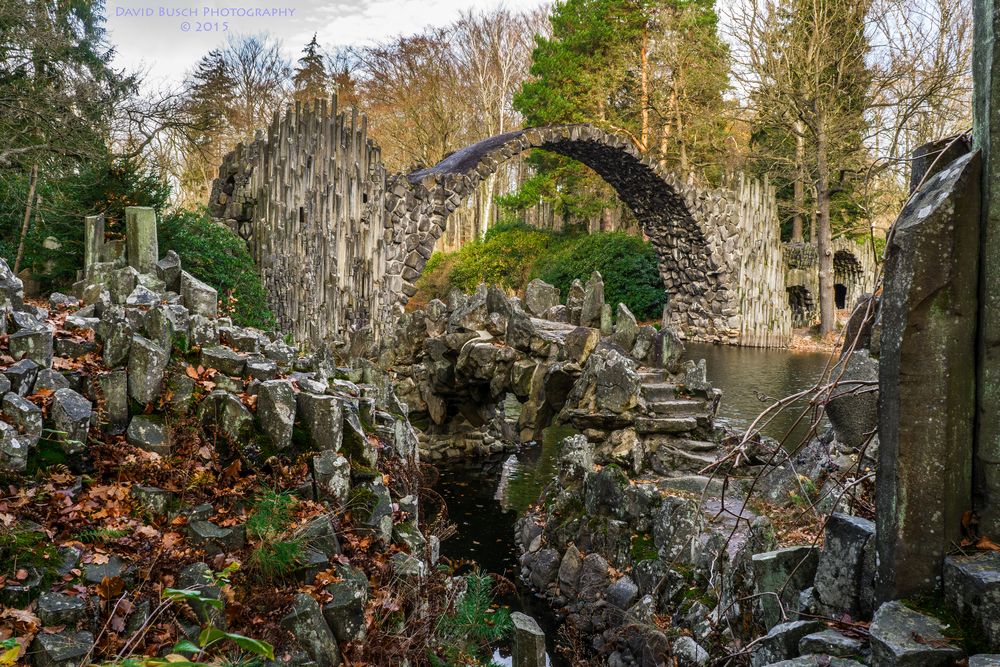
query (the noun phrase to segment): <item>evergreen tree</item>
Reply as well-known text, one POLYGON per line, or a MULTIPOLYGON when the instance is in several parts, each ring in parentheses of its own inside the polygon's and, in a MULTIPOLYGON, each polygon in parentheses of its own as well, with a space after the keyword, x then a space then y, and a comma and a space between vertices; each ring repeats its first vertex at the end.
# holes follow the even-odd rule
POLYGON ((192 202, 205 202, 214 175, 213 170, 220 163, 229 143, 228 137, 232 135, 229 114, 232 107, 235 85, 223 53, 216 48, 200 59, 188 81, 186 109, 196 130, 191 133, 184 147, 184 168, 181 175, 181 189, 192 202))
POLYGON ((132 160, 124 160, 112 153, 111 140, 116 111, 137 88, 137 80, 110 66, 113 52, 107 41, 103 23, 104 3, 100 1, 22 0, 18 2, 0 2, 0 255, 22 268, 29 268, 42 280, 70 279, 82 256, 82 216, 99 212, 108 213, 112 229, 125 204, 163 204, 164 189, 132 160), (58 247, 45 248, 44 239, 55 237, 58 247))
MULTIPOLYGON (((727 87, 728 51, 716 33, 717 21, 713 0, 562 0, 552 9, 552 37, 537 37, 529 79, 514 98, 515 107, 524 115, 528 125, 588 122, 631 137, 639 149, 684 172, 694 171, 713 180, 720 175, 726 127, 721 121, 722 93, 727 87)), ((611 198, 610 189, 566 159, 534 155, 531 159, 539 174, 526 188, 533 191, 551 192, 557 208, 585 213, 611 198), (581 196, 580 187, 592 193, 591 201, 581 196), (566 203, 566 193, 571 191, 577 202, 566 203)))
POLYGON ((293 77, 293 81, 295 92, 295 99, 301 102, 306 103, 316 99, 326 98, 330 93, 330 79, 317 40, 315 33, 311 40, 304 48, 293 77))

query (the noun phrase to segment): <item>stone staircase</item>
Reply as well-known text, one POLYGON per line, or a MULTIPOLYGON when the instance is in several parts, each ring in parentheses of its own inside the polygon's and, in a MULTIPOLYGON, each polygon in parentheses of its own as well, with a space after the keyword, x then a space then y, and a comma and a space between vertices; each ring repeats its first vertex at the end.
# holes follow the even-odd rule
POLYGON ((712 439, 713 424, 719 401, 719 391, 712 389, 688 392, 683 386, 670 381, 665 370, 642 368, 639 372, 642 382, 641 395, 646 404, 648 415, 636 419, 636 431, 650 453, 654 469, 665 477, 660 484, 663 490, 698 492, 713 485, 710 479, 697 473, 716 460, 718 446, 712 439))
POLYGON ((718 403, 718 396, 714 392, 703 396, 685 395, 681 386, 670 382, 664 369, 643 369, 639 373, 642 380, 641 394, 650 412, 649 416, 636 419, 636 429, 638 434, 705 435, 711 430, 718 403))

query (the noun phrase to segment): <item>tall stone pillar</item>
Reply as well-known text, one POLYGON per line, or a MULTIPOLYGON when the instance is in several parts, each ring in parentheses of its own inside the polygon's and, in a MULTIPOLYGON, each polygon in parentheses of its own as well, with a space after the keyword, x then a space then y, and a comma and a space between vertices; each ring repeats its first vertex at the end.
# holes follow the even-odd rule
POLYGON ((982 233, 980 299, 980 327, 977 348, 977 423, 975 465, 975 507, 980 516, 980 525, 985 535, 1000 536, 1000 408, 1000 332, 1000 46, 996 39, 1000 22, 1000 0, 974 0, 974 37, 973 44, 974 96, 973 113, 975 146, 982 153, 982 233))
POLYGON ((126 236, 127 256, 129 265, 142 273, 155 273, 155 266, 158 259, 158 247, 155 210, 150 207, 126 207, 126 236))
POLYGON ((104 242, 104 233, 105 219, 103 213, 95 216, 86 216, 84 223, 85 240, 84 251, 84 276, 88 275, 93 265, 100 261, 101 252, 104 242))
POLYGON ((972 507, 972 468, 976 382, 975 377, 980 235, 979 154, 967 153, 926 179, 923 187, 914 194, 896 222, 887 247, 884 286, 881 308, 882 325, 879 379, 879 420, 880 460, 877 478, 877 567, 876 594, 881 601, 934 593, 940 585, 944 557, 961 537, 962 515, 972 507))

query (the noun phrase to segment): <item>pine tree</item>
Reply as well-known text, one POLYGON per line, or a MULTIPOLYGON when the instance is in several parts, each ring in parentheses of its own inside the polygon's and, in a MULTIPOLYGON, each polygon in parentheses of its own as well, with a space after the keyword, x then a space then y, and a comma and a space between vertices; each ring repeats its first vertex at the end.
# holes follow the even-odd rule
MULTIPOLYGON (((588 122, 629 136, 642 151, 685 173, 693 171, 714 180, 720 176, 726 126, 721 119, 722 95, 728 84, 728 50, 718 36, 714 0, 565 0, 555 5, 550 17, 552 37, 537 37, 529 79, 514 98, 515 107, 524 115, 528 125, 588 122)), ((613 198, 609 188, 580 166, 562 158, 533 156, 531 160, 539 175, 525 189, 555 194, 552 198, 558 211, 589 215, 613 198)))
POLYGON ((304 48, 293 77, 295 93, 295 99, 304 103, 327 97, 330 93, 330 78, 317 42, 316 33, 304 48))
POLYGON ((233 134, 229 116, 234 97, 234 82, 223 53, 219 49, 214 49, 200 59, 188 82, 186 109, 197 129, 190 136, 184 150, 184 168, 181 178, 182 191, 194 201, 204 202, 214 174, 212 170, 218 166, 233 134))

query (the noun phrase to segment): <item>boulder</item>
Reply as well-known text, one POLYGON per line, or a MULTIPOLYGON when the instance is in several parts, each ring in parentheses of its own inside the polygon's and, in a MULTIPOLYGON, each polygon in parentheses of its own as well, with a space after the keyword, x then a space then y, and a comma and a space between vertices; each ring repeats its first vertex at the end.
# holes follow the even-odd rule
POLYGON ((831 372, 831 378, 839 382, 838 386, 831 391, 826 407, 826 412, 839 442, 848 446, 856 448, 861 447, 876 431, 878 424, 878 384, 879 362, 871 357, 869 351, 863 349, 854 351, 847 356, 841 358, 831 372))
POLYGON ((139 283, 139 273, 133 267, 127 266, 111 272, 106 285, 110 295, 113 304, 124 304, 127 298, 133 291, 139 283))
POLYGON ((583 365, 587 362, 591 354, 597 347, 600 342, 600 332, 596 329, 585 327, 577 327, 566 335, 564 347, 567 359, 578 364, 583 365))
POLYGON ((530 281, 525 289, 523 302, 526 310, 531 315, 537 317, 543 317, 547 311, 560 303, 560 296, 559 289, 537 278, 530 281))
POLYGON ((512 663, 515 667, 546 667, 547 663, 545 640, 545 634, 533 618, 521 612, 515 612, 510 616, 514 629, 514 643, 512 663))
POLYGON ((1000 647, 1000 552, 986 551, 950 555, 945 559, 944 570, 944 595, 946 605, 978 632, 990 647, 1000 647))
POLYGON ((288 448, 291 444, 292 440, 296 410, 296 397, 290 381, 286 380, 266 380, 257 387, 257 418, 262 432, 268 437, 275 448, 281 450, 288 448))
POLYGON ((874 582, 865 578, 866 569, 864 565, 866 548, 875 535, 875 523, 865 519, 834 513, 828 518, 825 529, 824 545, 820 552, 814 583, 815 591, 821 603, 835 616, 845 613, 856 619, 862 616, 863 591, 872 587, 874 582))
POLYGON ((22 329, 10 335, 8 339, 9 353, 15 360, 28 359, 34 362, 44 369, 52 365, 54 336, 52 330, 47 327, 43 329, 22 329))
POLYGON ((559 482, 564 487, 573 482, 582 482, 587 474, 594 469, 594 447, 584 435, 567 436, 561 443, 558 462, 559 468, 559 482))
POLYGON ((636 343, 639 327, 635 317, 625 304, 619 303, 617 309, 615 316, 614 331, 612 337, 612 342, 619 346, 627 353, 631 352, 636 343))
POLYGON ((799 654, 819 654, 831 656, 849 658, 856 657, 861 658, 867 651, 865 644, 862 640, 844 635, 832 629, 827 629, 804 636, 799 643, 799 654))
POLYGON ((168 250, 163 258, 159 259, 156 264, 156 274, 159 279, 163 281, 166 290, 180 294, 181 264, 180 258, 174 250, 168 250))
POLYGON ((578 598, 586 600, 594 601, 605 593, 611 579, 610 567, 607 561, 600 553, 593 552, 588 554, 582 561, 578 583, 578 598))
POLYGON ((41 408, 14 392, 4 393, 0 407, 0 411, 4 420, 17 428, 29 448, 34 447, 41 437, 43 429, 43 418, 41 408))
POLYGON ((187 272, 182 270, 180 274, 180 293, 182 304, 194 315, 198 315, 210 318, 218 317, 218 295, 216 290, 187 272))
POLYGON ((613 349, 598 349, 589 357, 579 378, 573 386, 567 398, 566 404, 567 408, 579 409, 591 414, 604 411, 621 414, 638 406, 641 381, 633 361, 613 349))
POLYGON ((336 638, 330 628, 317 601, 306 593, 299 593, 294 599, 290 612, 281 620, 281 625, 291 633, 299 646, 319 667, 338 667, 342 661, 336 638))
POLYGON ((638 588, 632 578, 627 575, 621 577, 609 586, 604 597, 607 601, 620 609, 625 610, 629 609, 638 597, 638 588))
POLYGON ((88 439, 88 434, 92 412, 92 403, 81 395, 72 389, 65 388, 57 390, 53 395, 49 409, 49 417, 52 423, 52 429, 55 433, 55 439, 59 441, 64 452, 68 454, 76 454, 85 450, 88 439))
POLYGON ((328 585, 325 589, 332 597, 323 607, 323 615, 338 640, 347 642, 363 640, 366 631, 364 612, 369 593, 369 585, 366 574, 362 571, 347 565, 337 565, 336 572, 340 581, 328 585))
POLYGON ((560 592, 563 596, 571 599, 577 596, 580 573, 583 558, 580 552, 575 545, 571 544, 566 550, 563 556, 557 573, 560 592))
POLYGON ((110 433, 115 434, 123 432, 127 427, 129 420, 128 389, 128 381, 127 370, 119 369, 98 375, 95 380, 98 405, 103 407, 104 428, 110 433))
POLYGON ((45 592, 38 597, 36 613, 44 626, 73 626, 85 616, 86 604, 81 597, 73 597, 59 593, 45 592))
POLYGON ((882 667, 951 667, 964 657, 964 653, 960 648, 950 645, 946 628, 939 620, 911 609, 900 602, 887 602, 876 611, 869 629, 871 641, 873 664, 882 667))
POLYGON ((568 312, 568 323, 579 326, 582 324, 581 319, 582 308, 585 292, 583 285, 578 279, 574 279, 568 291, 566 303, 566 307, 568 312))
POLYGON ((559 554, 555 549, 547 548, 530 555, 530 574, 529 579, 531 584, 536 590, 543 592, 556 580, 561 562, 559 554))
POLYGON ((16 428, 0 420, 0 471, 8 473, 21 473, 26 471, 29 448, 27 439, 18 432, 16 428))
POLYGON ((6 378, 9 384, 9 390, 14 392, 21 396, 26 396, 32 394, 40 369, 39 365, 30 359, 23 359, 11 365, 2 371, 6 378))
POLYGON ((760 603, 764 625, 769 629, 783 621, 792 618, 797 608, 800 591, 808 587, 814 579, 818 562, 818 548, 811 546, 796 546, 763 553, 754 554, 751 559, 755 582, 755 594, 761 595, 760 603), (780 607, 778 600, 768 593, 775 593, 780 601, 780 607), (782 607, 786 616, 782 618, 782 607))
POLYGON ((125 365, 129 358, 134 332, 132 327, 125 315, 119 308, 108 310, 98 326, 97 331, 97 337, 102 341, 102 352, 105 363, 111 368, 117 368, 125 365))
POLYGON ((202 401, 198 409, 198 415, 204 428, 214 429, 234 442, 241 444, 248 442, 253 429, 253 417, 250 411, 238 397, 228 392, 217 389, 209 393, 202 401))
POLYGON ((30 653, 32 654, 34 667, 76 667, 81 664, 94 648, 94 636, 89 632, 75 632, 64 631, 52 634, 39 633, 31 646, 30 653))
POLYGON ((243 375, 247 359, 246 355, 235 351, 227 347, 222 346, 202 347, 201 356, 201 364, 207 368, 215 368, 225 375, 233 377, 243 375))
POLYGON ((46 389, 52 391, 63 388, 71 388, 70 383, 63 374, 52 369, 42 369, 38 374, 35 385, 34 391, 46 389))
POLYGON ((313 469, 317 490, 318 500, 342 504, 346 501, 350 488, 350 462, 342 455, 332 450, 326 450, 313 457, 313 469))
POLYGON ((672 647, 673 654, 677 659, 678 667, 704 667, 709 664, 709 653, 703 648, 690 636, 680 636, 674 643, 672 647))
POLYGON ((300 391, 297 397, 297 408, 300 422, 310 441, 310 445, 315 449, 336 451, 340 450, 343 440, 343 414, 341 401, 333 396, 317 394, 306 391, 300 391))
POLYGON ((604 305, 604 284, 600 272, 594 271, 585 286, 580 306, 581 310, 579 325, 588 327, 601 328, 601 316, 604 305))
POLYGON ((169 431, 163 421, 146 415, 135 415, 130 422, 126 434, 126 438, 129 443, 144 450, 156 453, 162 456, 169 456, 171 449, 171 440, 169 431))
POLYGON ((669 563, 693 563, 696 555, 695 551, 704 526, 704 519, 698 500, 669 495, 664 497, 658 509, 654 512, 652 529, 654 543, 661 559, 669 563))
POLYGON ((152 306, 160 301, 159 294, 148 288, 142 285, 137 285, 125 299, 126 305, 133 306, 152 306))
POLYGON ((128 384, 129 396, 138 403, 142 405, 152 403, 158 399, 160 395, 163 376, 169 360, 168 352, 155 343, 139 335, 134 335, 129 349, 128 362, 128 384))

